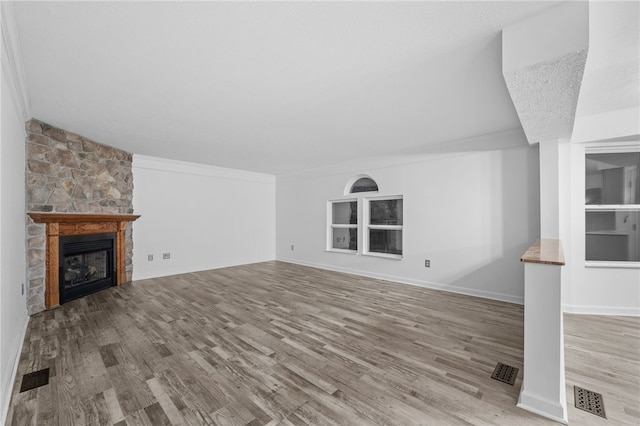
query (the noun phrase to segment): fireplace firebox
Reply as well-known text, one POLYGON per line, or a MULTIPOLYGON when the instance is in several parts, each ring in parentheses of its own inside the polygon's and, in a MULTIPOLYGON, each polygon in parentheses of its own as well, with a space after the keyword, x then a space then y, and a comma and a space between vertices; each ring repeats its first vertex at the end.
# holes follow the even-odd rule
POLYGON ((116 285, 116 263, 113 256, 116 251, 116 234, 111 232, 106 234, 95 234, 60 237, 60 254, 59 263, 60 303, 64 303, 96 292, 107 288, 116 285))

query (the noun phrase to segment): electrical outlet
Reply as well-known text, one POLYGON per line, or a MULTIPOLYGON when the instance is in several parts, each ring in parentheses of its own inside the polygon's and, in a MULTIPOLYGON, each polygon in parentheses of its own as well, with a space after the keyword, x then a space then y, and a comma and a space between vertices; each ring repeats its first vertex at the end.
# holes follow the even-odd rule
POLYGON ((148 261, 153 261, 153 254, 148 254, 148 261))
POLYGON ((163 259, 170 259, 170 253, 163 253, 163 259))
POLYGON ((294 246, 292 243, 291 247, 291 251, 294 251, 294 246))
POLYGON ((430 268, 430 260, 425 260, 425 266, 426 268, 430 268))

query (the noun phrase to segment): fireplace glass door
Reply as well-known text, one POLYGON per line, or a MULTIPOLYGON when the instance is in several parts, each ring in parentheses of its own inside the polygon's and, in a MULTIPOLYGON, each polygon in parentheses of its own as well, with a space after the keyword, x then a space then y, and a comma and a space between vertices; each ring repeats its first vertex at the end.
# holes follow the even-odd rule
POLYGON ((64 303, 69 301, 115 285, 115 264, 114 260, 115 244, 115 234, 97 234, 65 237, 60 238, 60 302, 64 303))

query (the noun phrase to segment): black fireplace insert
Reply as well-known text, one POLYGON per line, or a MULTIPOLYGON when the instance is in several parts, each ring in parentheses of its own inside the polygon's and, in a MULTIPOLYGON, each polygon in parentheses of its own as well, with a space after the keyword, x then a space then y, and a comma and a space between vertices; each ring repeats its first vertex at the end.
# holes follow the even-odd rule
POLYGON ((64 303, 116 285, 116 264, 114 260, 116 241, 115 233, 98 234, 60 237, 60 276, 59 280, 60 286, 60 304, 64 303))

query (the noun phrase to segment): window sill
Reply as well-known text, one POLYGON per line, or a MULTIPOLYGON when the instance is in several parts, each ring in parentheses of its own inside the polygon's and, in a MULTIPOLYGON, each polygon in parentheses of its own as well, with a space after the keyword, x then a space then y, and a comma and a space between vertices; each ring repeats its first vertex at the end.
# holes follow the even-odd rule
POLYGON ((399 260, 403 260, 403 255, 390 254, 373 252, 365 252, 367 253, 363 253, 363 255, 368 256, 384 258, 391 259, 399 260))
POLYGON ((357 251, 353 250, 344 249, 340 249, 330 248, 331 249, 326 249, 327 252, 340 253, 346 254, 357 255, 358 253, 357 251))
POLYGON ((590 268, 611 268, 632 269, 640 269, 640 262, 633 262, 611 261, 585 261, 585 267, 590 268))

